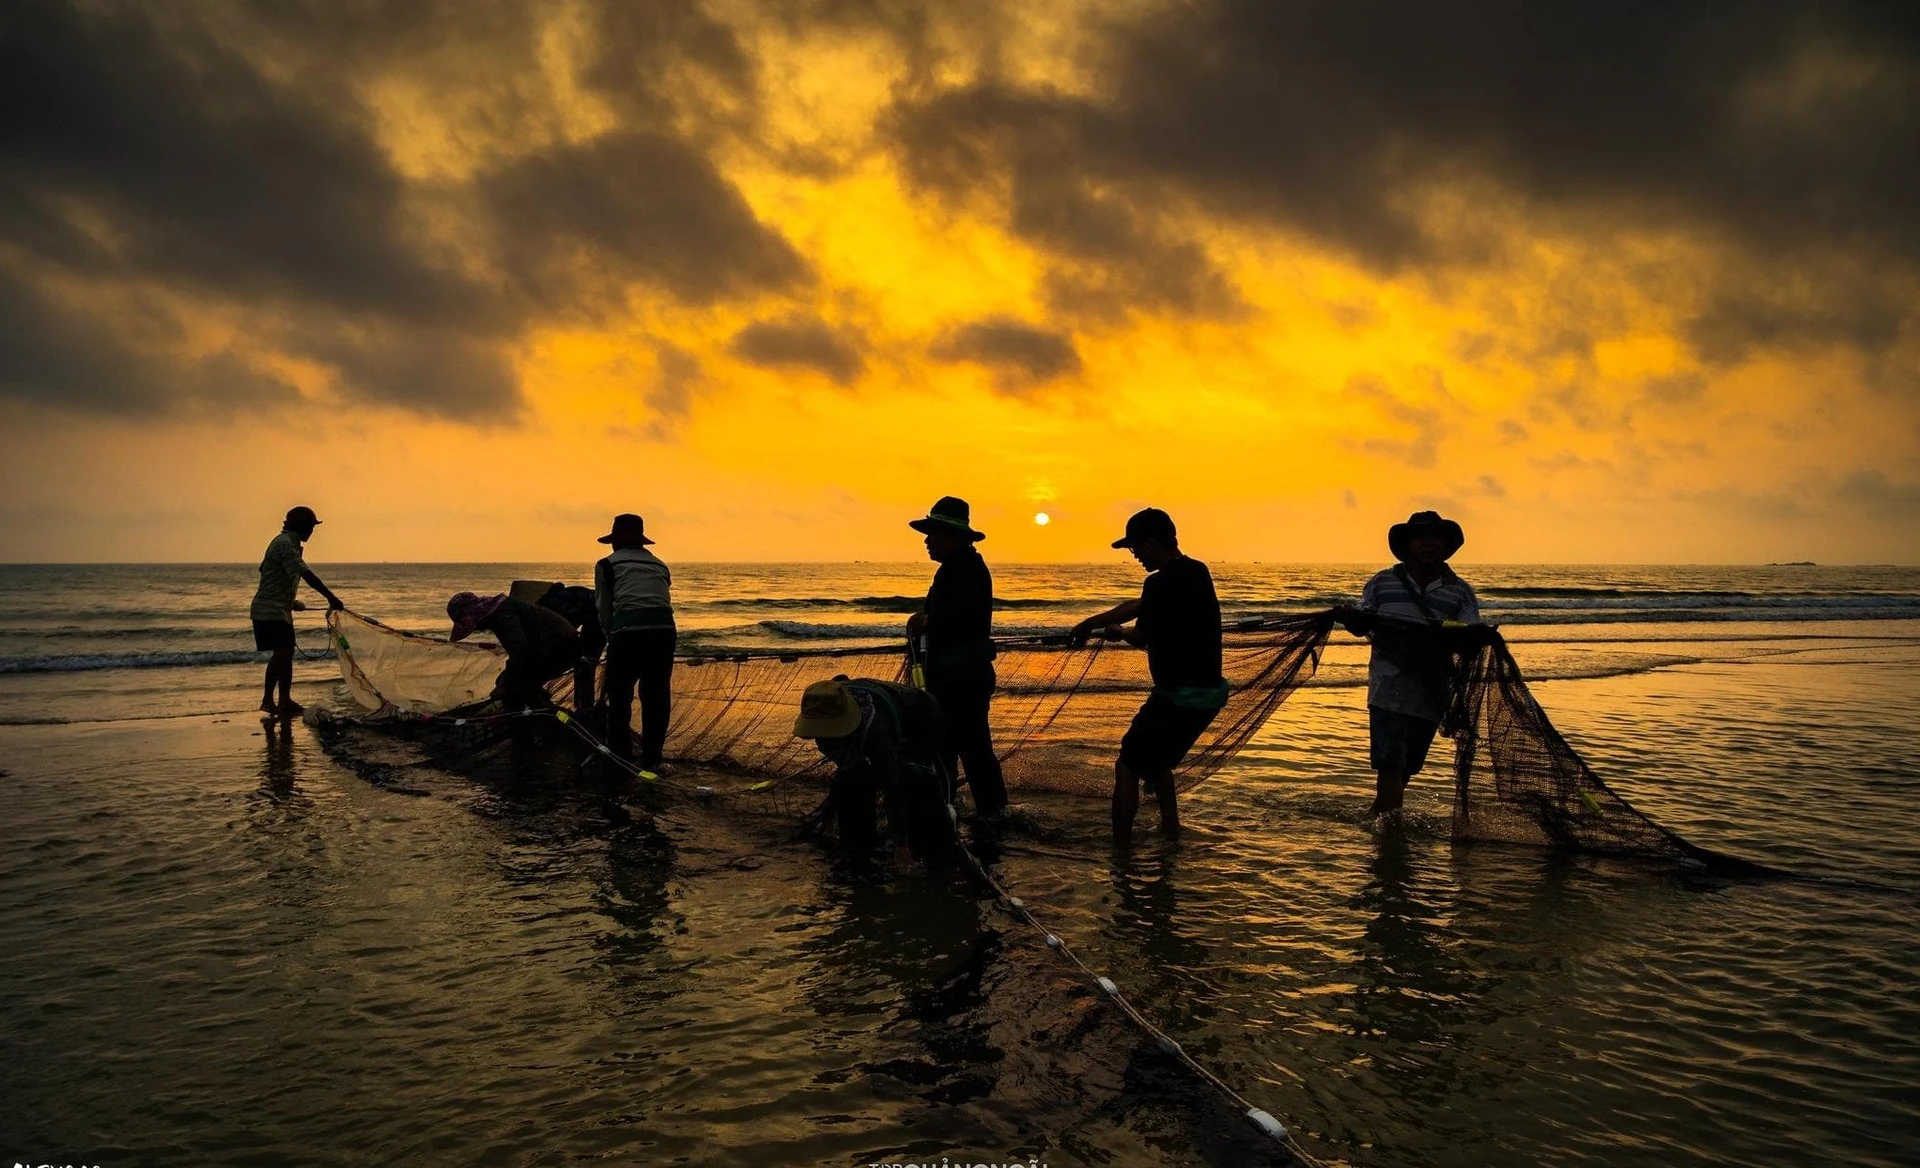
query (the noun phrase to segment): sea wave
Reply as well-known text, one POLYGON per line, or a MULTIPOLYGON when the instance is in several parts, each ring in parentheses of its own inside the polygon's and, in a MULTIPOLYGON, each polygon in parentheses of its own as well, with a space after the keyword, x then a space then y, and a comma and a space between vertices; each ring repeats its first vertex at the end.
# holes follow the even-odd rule
POLYGON ((255 663, 264 660, 264 653, 254 650, 212 650, 208 651, 169 651, 79 654, 46 654, 0 657, 0 674, 59 673, 119 669, 177 668, 255 663))
MULTIPOLYGON (((910 614, 919 611, 926 604, 923 596, 896 595, 892 596, 834 597, 774 597, 728 598, 704 601, 681 602, 679 607, 688 608, 801 610, 849 608, 882 613, 910 614)), ((1088 600, 1071 598, 994 598, 995 610, 1036 609, 1085 606, 1088 600)))

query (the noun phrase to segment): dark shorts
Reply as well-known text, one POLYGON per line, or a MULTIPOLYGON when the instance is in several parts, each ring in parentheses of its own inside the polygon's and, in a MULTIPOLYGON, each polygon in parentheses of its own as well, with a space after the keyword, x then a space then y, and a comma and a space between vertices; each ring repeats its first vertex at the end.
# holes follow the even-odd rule
POLYGON ((1119 760, 1129 771, 1147 781, 1169 774, 1177 767, 1211 723, 1218 711, 1214 709, 1196 709, 1179 706, 1161 693, 1153 693, 1136 714, 1121 743, 1119 760))
POLYGON ((296 648, 295 631, 292 622, 275 620, 268 621, 252 620, 256 650, 267 651, 296 648))
POLYGON ((1370 732, 1370 763, 1374 771, 1408 775, 1419 772, 1423 767, 1430 747, 1438 729, 1437 723, 1410 715, 1369 706, 1370 732))

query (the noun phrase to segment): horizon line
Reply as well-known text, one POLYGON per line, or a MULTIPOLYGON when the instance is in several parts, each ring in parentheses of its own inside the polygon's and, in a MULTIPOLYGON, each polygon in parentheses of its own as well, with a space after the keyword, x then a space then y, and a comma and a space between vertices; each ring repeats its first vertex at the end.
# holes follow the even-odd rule
MULTIPOLYGON (((1494 568, 1751 568, 1774 567, 1862 568, 1920 568, 1920 562, 1754 561, 1562 561, 1467 561, 1466 566, 1494 568)), ((238 567, 257 566, 250 560, 100 560, 22 561, 0 560, 0 568, 25 567, 238 567)), ((315 562, 340 567, 385 566, 499 566, 596 562, 589 560, 537 559, 470 560, 466 559, 346 560, 320 560, 315 562)), ((923 565, 932 562, 923 557, 916 559, 831 559, 809 560, 749 559, 693 559, 677 561, 683 565, 792 566, 923 565)), ((1218 565, 1301 567, 1362 566, 1387 562, 1384 557, 1376 560, 1255 560, 1213 559, 1204 562, 1218 565)), ((1125 559, 1105 560, 996 560, 1000 567, 1084 567, 1127 566, 1125 559)))

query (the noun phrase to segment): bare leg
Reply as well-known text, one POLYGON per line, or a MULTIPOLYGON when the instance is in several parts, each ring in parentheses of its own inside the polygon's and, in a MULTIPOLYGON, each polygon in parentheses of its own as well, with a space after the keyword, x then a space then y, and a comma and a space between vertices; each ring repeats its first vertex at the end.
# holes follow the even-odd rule
POLYGON ((276 650, 269 659, 264 672, 263 692, 260 711, 270 714, 278 714, 278 708, 274 700, 274 692, 277 679, 276 665, 280 652, 276 650))
POLYGON ((1115 773, 1115 783, 1112 807, 1112 826, 1114 845, 1117 850, 1125 851, 1130 849, 1132 829, 1137 813, 1139 799, 1138 778, 1126 767, 1116 762, 1115 773))
POLYGON ((1405 789, 1411 779, 1408 775, 1383 770, 1377 773, 1376 797, 1368 812, 1369 817, 1399 812, 1402 808, 1405 789))
POLYGON ((287 715, 300 714, 304 708, 292 700, 290 692, 292 682, 294 650, 289 648, 275 650, 269 665, 270 670, 274 671, 279 696, 277 705, 279 714, 287 715))
POLYGON ((1180 824, 1177 806, 1177 793, 1173 777, 1169 774, 1159 777, 1155 784, 1157 801, 1160 814, 1160 828, 1162 836, 1169 840, 1178 839, 1180 832, 1180 824))

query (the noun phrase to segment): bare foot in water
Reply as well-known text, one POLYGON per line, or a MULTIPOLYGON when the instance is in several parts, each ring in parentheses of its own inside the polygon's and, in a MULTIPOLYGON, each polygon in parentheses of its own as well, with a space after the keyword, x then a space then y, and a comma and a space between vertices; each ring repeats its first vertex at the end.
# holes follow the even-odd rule
POLYGON ((281 702, 278 709, 278 714, 283 717, 297 717, 305 712, 305 707, 289 698, 281 702))
POLYGON ((271 699, 264 699, 259 709, 260 712, 269 716, 278 716, 279 712, 279 708, 273 703, 271 699))

